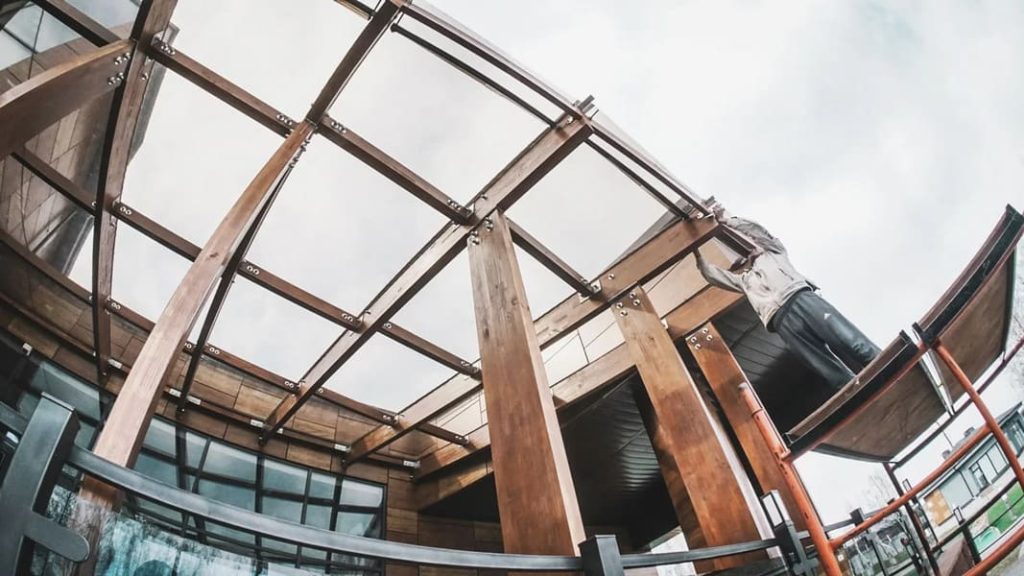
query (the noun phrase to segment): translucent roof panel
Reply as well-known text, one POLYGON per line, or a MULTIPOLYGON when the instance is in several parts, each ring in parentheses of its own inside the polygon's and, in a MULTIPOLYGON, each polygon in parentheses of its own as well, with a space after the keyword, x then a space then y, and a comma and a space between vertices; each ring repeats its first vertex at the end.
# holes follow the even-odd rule
POLYGON ((125 224, 119 224, 114 254, 112 294, 112 298, 151 320, 156 321, 190 266, 190 262, 151 240, 125 224))
POLYGON ((373 337, 328 380, 326 387, 341 394, 386 410, 399 411, 449 378, 453 371, 383 336, 378 335, 373 337))
POLYGON ((18 9, 0 29, 0 93, 18 84, 75 55, 77 51, 87 51, 95 48, 62 23, 33 3, 26 3, 22 8, 18 9))
POLYGON ((546 127, 544 123, 399 34, 386 33, 363 63, 330 111, 333 117, 395 158, 456 200, 465 203, 488 182, 546 127))
POLYGON ((569 296, 575 292, 562 280, 536 260, 517 246, 515 251, 532 316, 535 320, 569 296))
MULTIPOLYGON (((74 6, 101 24, 116 31, 121 32, 120 28, 127 32, 133 24, 139 9, 138 1, 126 0, 68 0, 68 3, 74 6)), ((120 34, 126 37, 127 34, 120 34)))
POLYGON ((228 210, 281 143, 280 137, 172 72, 166 72, 156 96, 146 132, 140 146, 129 163, 122 200, 163 225, 199 245, 203 245, 228 210))
MULTIPOLYGON (((470 68, 482 77, 476 79, 481 83, 492 82, 497 85, 494 91, 505 90, 510 94, 502 95, 510 100, 519 100, 518 105, 528 108, 531 113, 550 121, 556 120, 562 114, 563 110, 538 92, 527 86, 468 49, 415 19, 409 17, 402 20, 396 29, 453 66, 460 69, 470 68)), ((430 7, 431 12, 439 12, 436 8, 430 7)))
POLYGON ((472 363, 479 355, 468 253, 464 251, 436 276, 409 302, 392 318, 396 324, 472 363))
POLYGON ((215 345, 288 379, 297 382, 342 331, 338 326, 272 293, 242 277, 237 277, 221 311, 210 339, 215 345))
POLYGON ((508 211, 509 216, 551 250, 584 276, 592 279, 625 252, 666 210, 631 179, 588 146, 582 144, 560 163, 508 211))
POLYGON ((248 0, 243 3, 211 2, 204 0, 179 0, 171 23, 179 29, 172 45, 294 119, 303 118, 323 86, 365 25, 365 20, 337 2, 318 0, 283 2, 272 0, 248 0))
POLYGON ((356 315, 447 221, 439 213, 332 143, 316 136, 282 188, 248 255, 251 261, 356 315))

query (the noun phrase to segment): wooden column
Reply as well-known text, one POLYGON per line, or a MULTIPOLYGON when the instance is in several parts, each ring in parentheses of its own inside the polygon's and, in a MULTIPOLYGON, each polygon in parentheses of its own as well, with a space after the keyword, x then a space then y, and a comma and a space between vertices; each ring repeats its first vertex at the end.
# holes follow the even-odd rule
MULTIPOLYGON (((644 291, 638 287, 612 308, 628 350, 638 369, 650 403, 642 412, 667 486, 679 519, 691 548, 731 544, 762 539, 754 515, 758 503, 749 501, 751 494, 744 492, 739 479, 743 474, 730 459, 728 442, 722 435, 683 362, 672 340, 644 291)), ((714 560, 708 568, 723 569, 766 558, 763 552, 714 560)))
POLYGON ((740 394, 739 386, 748 381, 740 366, 721 336, 710 322, 686 337, 687 344, 718 401, 763 492, 778 490, 794 523, 800 531, 806 529, 805 523, 799 513, 796 501, 784 480, 771 452, 761 436, 740 394))
POLYGON ((145 435, 155 404, 169 372, 214 285, 240 241, 269 197, 272 188, 301 150, 307 137, 312 134, 313 126, 306 121, 298 125, 243 192, 213 233, 171 297, 145 343, 117 398, 94 448, 96 454, 121 466, 131 466, 145 435))
POLYGON ((469 255, 482 367, 484 393, 492 442, 492 454, 504 548, 509 553, 577 555, 577 546, 585 537, 576 495, 554 406, 507 221, 502 213, 495 211, 469 239, 469 255))

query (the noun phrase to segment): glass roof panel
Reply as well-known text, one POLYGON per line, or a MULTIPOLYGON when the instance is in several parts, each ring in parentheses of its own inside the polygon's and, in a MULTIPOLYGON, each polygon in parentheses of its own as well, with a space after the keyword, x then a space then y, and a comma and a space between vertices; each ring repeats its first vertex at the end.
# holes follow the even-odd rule
POLYGON ((68 0, 68 2, 101 24, 113 30, 123 37, 127 37, 131 27, 135 20, 139 7, 137 1, 127 0, 68 0))
POLYGON ((389 32, 379 41, 330 110, 333 117, 398 160, 457 201, 465 203, 488 182, 543 130, 546 124, 398 34, 389 32))
POLYGON ((221 311, 210 340, 219 347, 269 370, 296 383, 319 356, 341 332, 340 327, 272 293, 242 277, 237 277, 221 311))
POLYGON ((112 298, 151 320, 156 321, 191 264, 189 261, 168 250, 125 224, 118 224, 114 255, 112 291, 112 298))
POLYGON ((327 388, 354 399, 388 410, 399 411, 451 376, 453 371, 383 336, 378 335, 373 337, 326 382, 327 388))
POLYGON ((586 145, 578 147, 510 209, 508 215, 549 249, 586 277, 592 279, 626 251, 667 209, 655 201, 628 177, 586 145))
POLYGON ((316 136, 291 173, 254 242, 248 256, 251 261, 352 313, 358 313, 447 221, 443 216, 357 159, 326 140, 316 136))
MULTIPOLYGON (((522 100, 517 105, 529 107, 532 114, 540 116, 549 121, 554 121, 562 114, 562 110, 543 96, 504 72, 466 48, 413 18, 403 18, 396 28, 402 35, 411 35, 410 40, 422 46, 424 42, 433 48, 422 47, 461 71, 466 67, 487 79, 476 79, 484 85, 489 81, 510 92, 511 96, 522 100)), ((472 76, 474 72, 465 72, 472 76)), ((489 88, 497 93, 497 89, 489 88)))
POLYGON ((33 3, 26 3, 0 28, 0 93, 56 65, 76 56, 78 52, 85 52, 96 48, 67 27, 33 3))
POLYGON ((531 256, 517 246, 515 250, 518 263, 523 280, 532 316, 535 320, 574 292, 564 281, 531 256))
POLYGON ((313 101, 366 23, 364 19, 339 3, 321 0, 306 0, 299 2, 282 2, 274 0, 248 0, 243 3, 211 2, 204 0, 179 0, 171 23, 179 29, 172 45, 296 120, 304 117, 313 101))
POLYGON ((152 100, 154 104, 141 145, 128 165, 123 196, 124 202, 198 245, 202 246, 233 203, 281 143, 280 137, 174 73, 165 73, 162 83, 152 100))
MULTIPOLYGON (((423 288, 393 318, 395 323, 421 337, 471 362, 479 357, 468 253, 464 250, 423 288)), ((435 384, 440 384, 440 379, 435 384)))

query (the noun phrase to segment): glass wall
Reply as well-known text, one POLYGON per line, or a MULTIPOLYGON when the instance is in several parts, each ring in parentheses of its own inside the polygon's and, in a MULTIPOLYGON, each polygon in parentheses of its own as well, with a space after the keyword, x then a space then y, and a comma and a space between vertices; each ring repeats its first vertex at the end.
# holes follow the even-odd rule
MULTIPOLYGON (((232 505, 291 521, 348 534, 378 538, 384 537, 384 486, 313 470, 242 449, 195 432, 160 418, 153 419, 134 468, 161 482, 232 505)), ((379 574, 381 566, 377 560, 335 554, 257 536, 130 496, 125 511, 164 533, 242 555, 255 567, 245 574, 280 574, 286 568, 334 574, 379 574)), ((102 418, 113 399, 36 353, 27 354, 20 344, 8 335, 0 333, 0 399, 28 417, 33 413, 42 393, 47 393, 76 407, 82 424, 76 442, 85 449, 91 446, 102 418)), ((10 436, 0 454, 0 478, 17 438, 10 436)), ((65 489, 74 490, 77 479, 68 475, 60 482, 65 489)), ((146 549, 161 547, 157 544, 146 543, 146 549)))

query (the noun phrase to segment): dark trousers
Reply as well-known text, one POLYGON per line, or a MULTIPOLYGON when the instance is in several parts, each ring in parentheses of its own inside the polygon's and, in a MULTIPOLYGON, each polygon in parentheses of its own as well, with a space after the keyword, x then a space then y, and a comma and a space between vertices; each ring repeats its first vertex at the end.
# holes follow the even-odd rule
POLYGON ((793 295, 772 321, 774 329, 782 338, 790 351, 796 355, 804 364, 822 376, 834 390, 839 390, 879 354, 880 349, 829 303, 812 290, 804 290, 793 295))

